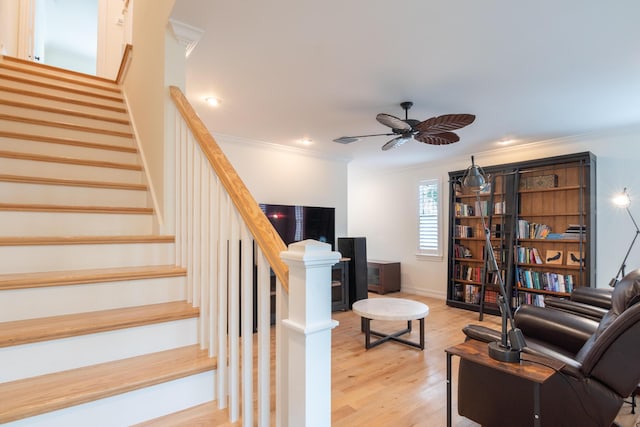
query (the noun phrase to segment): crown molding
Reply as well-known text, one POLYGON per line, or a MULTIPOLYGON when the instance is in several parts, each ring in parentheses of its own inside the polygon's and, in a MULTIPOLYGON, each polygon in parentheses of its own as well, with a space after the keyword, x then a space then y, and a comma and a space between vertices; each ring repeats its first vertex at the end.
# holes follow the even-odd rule
POLYGON ((185 56, 188 57, 200 40, 205 31, 203 30, 173 19, 169 19, 170 24, 175 38, 185 49, 185 56))

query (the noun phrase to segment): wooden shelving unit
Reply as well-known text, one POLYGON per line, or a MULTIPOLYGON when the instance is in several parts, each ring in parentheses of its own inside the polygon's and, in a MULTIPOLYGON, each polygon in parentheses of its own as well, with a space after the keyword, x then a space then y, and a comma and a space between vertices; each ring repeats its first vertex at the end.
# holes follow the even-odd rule
MULTIPOLYGON (((595 286, 595 174, 596 160, 593 154, 589 152, 487 167, 483 170, 490 178, 491 188, 479 194, 480 203, 486 204, 485 218, 509 299, 514 307, 522 303, 542 304, 545 295, 568 296, 572 288, 580 286, 595 286), (525 225, 531 230, 549 228, 542 235, 526 234, 525 225), (537 259, 530 256, 534 247, 538 255, 537 259)), ((449 278, 448 282, 447 303, 452 306, 498 314, 496 303, 497 287, 487 268, 485 246, 486 241, 478 212, 477 195, 459 185, 466 171, 450 172, 449 278), (481 267, 480 280, 462 275, 481 267), (465 206, 469 210, 462 212, 465 206)))

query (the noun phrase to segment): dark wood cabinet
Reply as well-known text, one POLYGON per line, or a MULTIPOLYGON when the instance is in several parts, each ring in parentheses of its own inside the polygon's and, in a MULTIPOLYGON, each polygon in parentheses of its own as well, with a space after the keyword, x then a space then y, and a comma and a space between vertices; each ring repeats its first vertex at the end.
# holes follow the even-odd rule
POLYGON ((349 266, 350 258, 342 258, 332 268, 331 295, 332 311, 336 311, 341 310, 345 311, 349 309, 349 266))
POLYGON ((400 291, 401 286, 400 279, 400 262, 380 261, 368 261, 367 266, 368 291, 375 292, 381 294, 392 292, 400 291))

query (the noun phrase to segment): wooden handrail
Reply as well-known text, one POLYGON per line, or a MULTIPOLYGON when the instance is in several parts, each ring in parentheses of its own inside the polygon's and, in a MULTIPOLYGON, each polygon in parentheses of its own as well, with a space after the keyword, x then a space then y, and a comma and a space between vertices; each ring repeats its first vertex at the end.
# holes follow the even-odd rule
POLYGON ((115 80, 114 81, 118 84, 122 84, 124 79, 124 75, 131 58, 132 50, 132 44, 126 44, 123 54, 120 66, 115 80))
POLYGON ((272 269, 284 288, 288 293, 288 267, 280 257, 280 253, 287 249, 285 244, 265 215, 213 137, 179 88, 171 85, 170 90, 171 96, 175 103, 177 108, 189 127, 229 195, 238 211, 264 254, 272 269))

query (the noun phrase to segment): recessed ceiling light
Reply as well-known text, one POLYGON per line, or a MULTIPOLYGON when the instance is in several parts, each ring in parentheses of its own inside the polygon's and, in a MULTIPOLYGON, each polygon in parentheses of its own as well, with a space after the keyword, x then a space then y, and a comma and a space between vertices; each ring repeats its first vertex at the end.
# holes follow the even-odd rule
POLYGON ((499 141, 498 142, 499 145, 504 145, 502 146, 510 145, 516 142, 516 141, 517 140, 513 139, 506 138, 499 141))
POLYGON ((303 138, 299 140, 300 144, 305 145, 307 146, 312 144, 314 142, 309 138, 303 138))
POLYGON ((221 102, 218 98, 214 97, 207 97, 205 98, 205 102, 206 102, 211 106, 217 107, 218 106, 222 103, 221 102))

